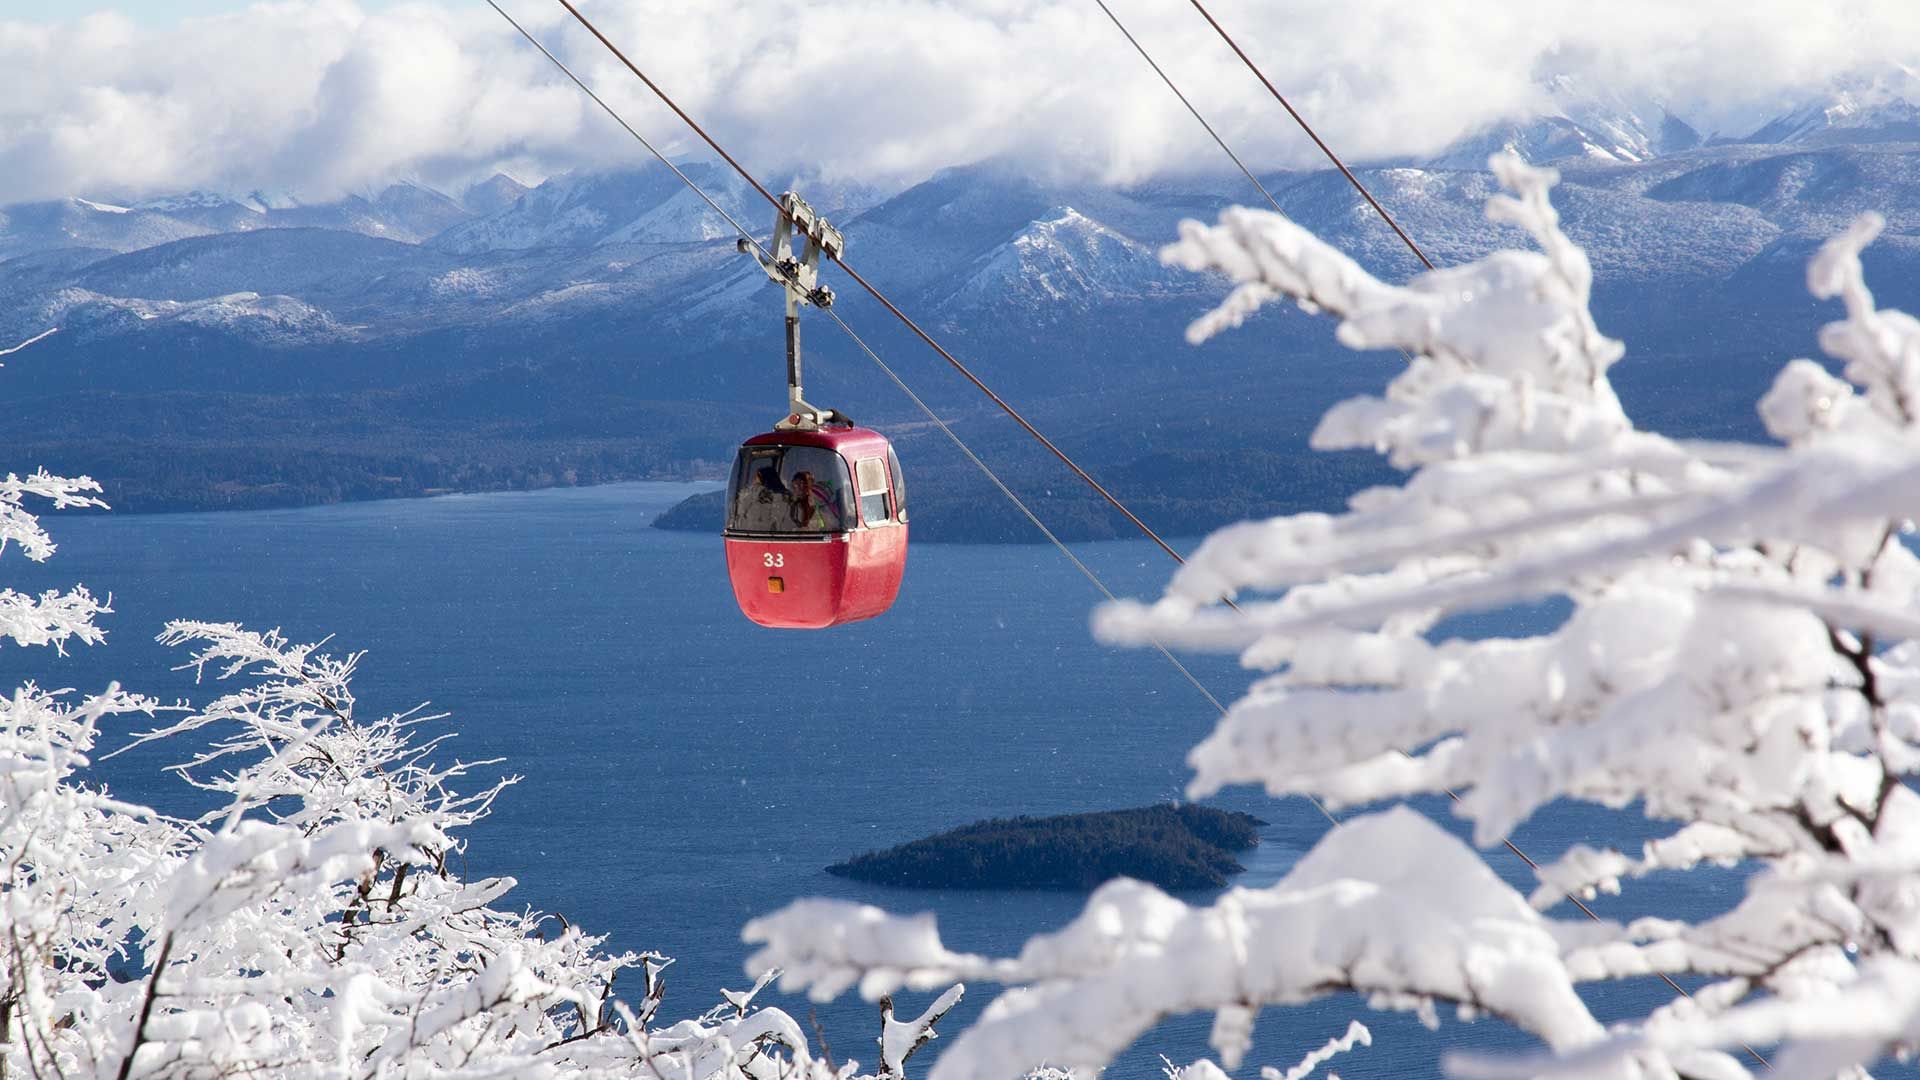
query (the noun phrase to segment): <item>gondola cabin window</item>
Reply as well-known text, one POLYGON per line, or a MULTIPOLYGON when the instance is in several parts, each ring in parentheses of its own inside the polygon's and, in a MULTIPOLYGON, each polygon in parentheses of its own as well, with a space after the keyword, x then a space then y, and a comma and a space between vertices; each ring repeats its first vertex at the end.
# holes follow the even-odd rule
POLYGON ((876 525, 890 523, 893 517, 892 500, 889 488, 889 471, 886 459, 874 457, 857 461, 855 467, 861 517, 866 525, 876 525))
POLYGON ((908 521, 904 477, 898 456, 889 445, 887 459, 893 487, 893 504, 894 516, 897 521, 904 523, 908 521))

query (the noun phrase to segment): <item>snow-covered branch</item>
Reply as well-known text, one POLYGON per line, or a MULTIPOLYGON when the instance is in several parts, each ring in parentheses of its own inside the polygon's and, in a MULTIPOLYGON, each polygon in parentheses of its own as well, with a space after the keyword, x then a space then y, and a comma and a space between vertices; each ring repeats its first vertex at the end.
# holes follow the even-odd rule
POLYGON ((1347 1032, 1342 1036, 1332 1039, 1321 1048, 1309 1054, 1293 1067, 1284 1072, 1270 1066, 1261 1069, 1262 1080, 1305 1080, 1316 1068, 1340 1054, 1350 1051, 1355 1045, 1370 1046, 1372 1039, 1370 1030, 1357 1020, 1350 1022, 1347 1032))
POLYGON ((1122 880, 1101 887, 1071 925, 1032 939, 1016 958, 995 959, 949 952, 929 916, 897 917, 844 901, 806 900, 748 924, 744 934, 764 947, 748 963, 784 969, 783 986, 830 998, 856 983, 868 997, 966 979, 1004 983, 1019 989, 1003 995, 938 1059, 931 1080, 970 1080, 1023 1074, 1048 1062, 1076 1070, 1098 1070, 1162 1017, 1199 1010, 1225 1013, 1229 1022, 1215 1025, 1215 1048, 1228 1068, 1238 1067, 1251 1031, 1250 1009, 1305 1001, 1340 990, 1359 991, 1382 1007, 1412 1010, 1437 1023, 1436 1001, 1506 1018, 1568 1050, 1601 1037, 1602 1030, 1580 1001, 1563 967, 1553 924, 1536 913, 1460 842, 1412 811, 1398 810, 1348 822, 1335 829, 1281 881, 1263 890, 1232 890, 1209 907, 1195 908, 1142 883, 1122 880))

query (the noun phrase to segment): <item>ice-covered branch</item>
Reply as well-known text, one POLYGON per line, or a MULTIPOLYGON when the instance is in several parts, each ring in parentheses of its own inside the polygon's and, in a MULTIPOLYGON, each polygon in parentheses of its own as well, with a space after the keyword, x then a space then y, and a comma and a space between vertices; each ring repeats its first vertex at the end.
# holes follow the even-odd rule
POLYGON ((1189 269, 1220 271, 1241 285, 1223 305, 1188 328, 1195 342, 1242 323, 1260 305, 1283 296, 1341 317, 1338 338, 1352 348, 1398 348, 1415 357, 1382 398, 1359 398, 1331 409, 1312 437, 1318 448, 1378 448, 1403 468, 1496 450, 1601 451, 1631 429, 1604 375, 1624 350, 1599 332, 1590 312, 1591 271, 1584 254, 1564 236, 1547 195, 1559 174, 1530 167, 1508 154, 1492 162, 1497 176, 1514 194, 1489 201, 1488 217, 1524 227, 1541 245, 1543 252, 1501 251, 1469 265, 1426 272, 1404 288, 1381 283, 1343 255, 1278 215, 1239 208, 1224 211, 1217 226, 1182 222, 1181 240, 1162 251, 1162 261, 1189 269))
MULTIPOLYGON (((179 621, 166 625, 161 641, 193 650, 186 666, 219 688, 204 705, 164 707, 114 687, 87 698, 26 684, 0 700, 0 1076, 133 1077, 404 1076, 426 1080, 507 1076, 578 1080, 858 1080, 852 1064, 835 1069, 813 1058, 797 1023, 742 992, 708 1015, 658 1028, 665 958, 608 951, 605 939, 532 911, 501 908, 512 879, 463 880, 450 855, 511 779, 460 789, 481 762, 442 761, 446 736, 421 738, 422 726, 441 719, 418 708, 364 716, 352 685, 359 656, 228 623, 179 621), (196 820, 180 821, 110 796, 88 777, 103 720, 143 715, 149 729, 126 746, 193 739, 179 773, 228 804, 196 820), (616 977, 637 965, 642 978, 632 1004, 615 996, 616 977)), ((78 589, 31 598, 0 590, 0 634, 25 644, 101 640, 91 619, 108 608, 78 589)), ((0 541, 45 559, 55 547, 22 501, 37 496, 60 506, 98 506, 95 484, 40 474, 0 481, 0 541)), ((955 990, 917 1021, 887 1020, 883 1049, 893 1076, 958 996, 955 990)))
POLYGON ((56 510, 89 507, 106 509, 106 504, 93 494, 101 491, 99 484, 88 477, 70 479, 53 475, 42 469, 24 478, 10 472, 0 483, 0 554, 11 544, 18 544, 27 557, 36 561, 44 561, 52 556, 55 546, 35 515, 25 509, 24 500, 30 496, 46 499, 56 510))
MULTIPOLYGON (((1558 1047, 1572 1048, 1602 1036, 1559 964, 1559 947, 1549 925, 1459 842, 1410 810, 1354 819, 1334 830, 1280 882, 1265 890, 1232 890, 1210 907, 1194 908, 1139 882, 1119 881, 1103 886, 1067 928, 1032 939, 1018 957, 998 960, 952 953, 943 946, 929 917, 899 918, 846 902, 806 900, 749 924, 744 935, 764 947, 748 963, 785 969, 784 985, 829 997, 856 983, 872 998, 902 986, 926 988, 963 977, 996 981, 1020 988, 1001 997, 940 1057, 931 1080, 1018 1075, 1049 1062, 1075 1069, 1097 1069, 1165 1015, 1200 1010, 1236 1010, 1304 1001, 1343 988, 1369 995, 1378 1007, 1415 1009, 1428 1017, 1437 999, 1506 1018, 1558 1047)), ((1244 1045, 1236 1038, 1216 1047, 1229 1066, 1237 1064, 1244 1045)))
POLYGON ((1365 1025, 1356 1020, 1350 1022, 1347 1032, 1343 1036, 1332 1039, 1321 1048, 1307 1055, 1297 1064, 1283 1073, 1278 1069, 1270 1066, 1261 1068, 1262 1080, 1304 1080, 1320 1065, 1340 1054, 1351 1050, 1355 1045, 1370 1046, 1372 1042, 1371 1032, 1365 1025))
POLYGON ((934 1027, 961 999, 964 993, 964 985, 956 984, 944 992, 917 1018, 907 1021, 896 1020, 891 996, 883 996, 880 1001, 882 1032, 878 1039, 880 1050, 880 1076, 899 1079, 905 1076, 904 1065, 907 1059, 938 1035, 934 1027))

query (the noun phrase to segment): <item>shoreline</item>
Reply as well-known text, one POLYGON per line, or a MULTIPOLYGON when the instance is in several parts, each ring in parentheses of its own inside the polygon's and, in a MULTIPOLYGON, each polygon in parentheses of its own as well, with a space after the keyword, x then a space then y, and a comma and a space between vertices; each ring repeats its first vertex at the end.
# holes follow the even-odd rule
POLYGON ((552 484, 516 487, 485 487, 450 489, 428 489, 413 493, 331 500, 222 506, 174 504, 127 509, 114 504, 110 487, 96 496, 108 503, 107 509, 84 507, 59 511, 65 517, 95 516, 138 517, 258 513, 263 512, 313 510, 373 504, 412 502, 489 495, 532 495, 560 491, 600 489, 635 484, 675 484, 688 486, 690 491, 700 485, 707 485, 709 490, 724 485, 724 479, 691 479, 683 477, 633 477, 579 484, 552 484))
MULTIPOLYGON (((79 507, 58 512, 65 519, 108 517, 119 519, 186 517, 322 511, 342 508, 492 496, 540 496, 559 492, 599 490, 637 484, 673 485, 684 489, 683 498, 653 513, 646 526, 667 534, 719 536, 718 523, 711 530, 657 525, 658 519, 672 511, 687 498, 723 489, 724 479, 669 478, 633 478, 583 484, 554 484, 529 487, 504 487, 430 491, 412 494, 277 504, 230 506, 173 505, 127 509, 113 504, 111 488, 98 495, 109 504, 107 508, 79 507)), ((1008 546, 1026 548, 1045 548, 1050 542, 1036 532, 1015 537, 984 536, 967 538, 925 536, 924 532, 914 535, 913 544, 970 547, 1008 546)), ((1126 542, 1142 538, 1130 535, 1086 536, 1073 529, 1055 526, 1056 535, 1069 544, 1096 544, 1126 542)), ((1185 536, 1170 536, 1196 545, 1206 534, 1206 530, 1185 536)))

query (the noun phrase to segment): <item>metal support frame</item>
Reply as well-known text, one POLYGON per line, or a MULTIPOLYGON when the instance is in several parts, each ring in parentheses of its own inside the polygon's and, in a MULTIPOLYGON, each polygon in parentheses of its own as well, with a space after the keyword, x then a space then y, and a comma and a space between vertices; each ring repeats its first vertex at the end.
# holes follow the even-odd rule
POLYGON ((804 400, 802 380, 802 356, 799 319, 801 306, 809 304, 824 309, 833 305, 834 291, 818 282, 821 258, 837 259, 844 248, 844 237, 795 192, 783 192, 770 247, 770 256, 744 238, 737 242, 740 252, 751 254, 774 283, 782 286, 785 297, 785 320, 789 416, 776 425, 776 430, 814 430, 829 422, 846 420, 838 411, 815 407, 804 400), (801 255, 796 259, 792 250, 796 231, 807 239, 801 255))

